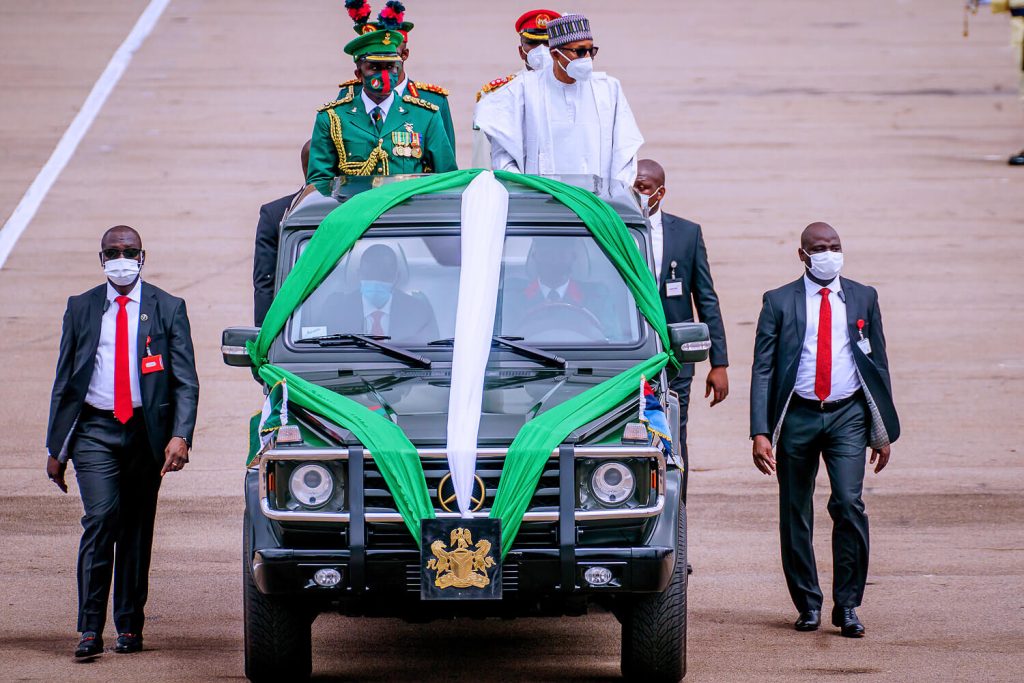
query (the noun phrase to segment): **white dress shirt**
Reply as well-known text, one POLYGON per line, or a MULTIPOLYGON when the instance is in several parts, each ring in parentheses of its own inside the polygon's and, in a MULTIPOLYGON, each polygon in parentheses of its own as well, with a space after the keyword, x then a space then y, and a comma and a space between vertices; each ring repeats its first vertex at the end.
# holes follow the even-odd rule
POLYGON ((360 94, 361 98, 364 105, 366 114, 372 118, 371 113, 373 109, 379 107, 382 113, 382 121, 386 121, 390 109, 395 99, 395 92, 390 93, 382 102, 377 103, 368 97, 365 89, 361 89, 360 94))
MULTIPOLYGON (((826 401, 836 401, 849 397, 861 388, 852 352, 844 299, 841 295, 841 280, 837 277, 827 286, 830 291, 832 359, 831 376, 831 391, 826 401)), ((806 399, 819 400, 814 391, 817 366, 817 348, 822 286, 810 280, 805 273, 806 331, 798 367, 794 389, 796 394, 806 399)))
MULTIPOLYGON (((100 336, 94 362, 94 368, 85 399, 88 404, 100 410, 114 410, 114 383, 116 336, 116 319, 120 306, 115 300, 120 295, 108 281, 106 288, 106 300, 109 304, 102 316, 100 336)), ((140 277, 128 296, 130 301, 127 303, 129 371, 133 408, 142 406, 139 380, 137 343, 142 281, 140 277)))
POLYGON ((384 335, 390 335, 390 313, 393 297, 390 297, 383 307, 377 308, 364 296, 362 299, 362 303, 364 315, 364 334, 371 334, 373 329, 373 313, 380 311, 382 314, 380 318, 380 325, 384 335))
POLYGON ((569 282, 569 281, 556 288, 549 287, 538 281, 538 282, 542 296, 545 300, 549 299, 551 291, 555 291, 561 301, 564 301, 569 282))
POLYGON ((663 215, 659 205, 659 210, 649 216, 649 220, 651 227, 651 232, 652 248, 654 256, 655 268, 654 274, 656 279, 659 279, 662 271, 663 249, 664 242, 663 215))

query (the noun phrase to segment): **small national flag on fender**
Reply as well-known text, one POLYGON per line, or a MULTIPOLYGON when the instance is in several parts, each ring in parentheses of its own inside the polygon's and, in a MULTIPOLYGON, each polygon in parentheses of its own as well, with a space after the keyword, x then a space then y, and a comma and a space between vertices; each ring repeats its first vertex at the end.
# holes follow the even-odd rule
POLYGON ((274 433, 283 426, 288 425, 288 394, 286 381, 282 380, 274 385, 269 392, 260 413, 256 413, 250 420, 250 428, 249 451, 247 462, 247 467, 273 438, 274 433))
POLYGON ((670 429, 665 410, 645 377, 641 377, 640 390, 640 409, 639 419, 645 425, 654 443, 655 437, 660 441, 660 445, 667 458, 671 458, 673 454, 673 447, 670 429))

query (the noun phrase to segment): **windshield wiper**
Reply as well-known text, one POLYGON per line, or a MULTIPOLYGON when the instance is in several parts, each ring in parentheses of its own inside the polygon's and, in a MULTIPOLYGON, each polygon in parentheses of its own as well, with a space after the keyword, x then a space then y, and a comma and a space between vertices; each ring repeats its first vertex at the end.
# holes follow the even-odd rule
POLYGON ((390 356, 403 361, 408 364, 426 368, 431 368, 431 360, 423 356, 398 346, 386 343, 382 340, 390 340, 390 336, 382 335, 367 335, 351 333, 340 333, 308 338, 297 340, 295 344, 317 344, 322 347, 335 346, 342 346, 348 344, 372 347, 390 356))
MULTIPOLYGON (((567 367, 567 361, 563 357, 536 347, 518 343, 523 337, 503 335, 494 335, 492 339, 492 346, 501 346, 521 355, 548 365, 553 365, 563 369, 567 367)), ((447 338, 432 341, 427 345, 434 346, 454 346, 454 339, 447 338)))

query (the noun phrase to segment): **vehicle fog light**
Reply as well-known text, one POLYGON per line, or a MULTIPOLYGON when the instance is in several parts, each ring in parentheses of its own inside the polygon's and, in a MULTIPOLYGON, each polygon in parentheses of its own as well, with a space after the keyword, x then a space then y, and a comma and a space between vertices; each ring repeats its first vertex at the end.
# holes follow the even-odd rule
POLYGON ((625 503, 633 494, 635 490, 635 480, 632 470, 623 463, 616 461, 604 463, 595 468, 591 481, 591 487, 595 495, 602 504, 616 506, 625 503))
POLYGON ((316 508, 321 507, 329 501, 334 491, 334 481, 330 471, 322 465, 311 463, 307 463, 296 468, 292 473, 289 480, 289 486, 292 497, 301 505, 308 508, 316 508))
POLYGON ((609 584, 613 577, 612 571, 606 567, 600 566, 591 566, 584 571, 584 578, 587 583, 592 586, 603 586, 609 584))
POLYGON ((316 571, 314 575, 314 581, 318 586, 325 587, 332 587, 338 585, 341 579, 341 574, 337 569, 331 568, 323 568, 316 571))

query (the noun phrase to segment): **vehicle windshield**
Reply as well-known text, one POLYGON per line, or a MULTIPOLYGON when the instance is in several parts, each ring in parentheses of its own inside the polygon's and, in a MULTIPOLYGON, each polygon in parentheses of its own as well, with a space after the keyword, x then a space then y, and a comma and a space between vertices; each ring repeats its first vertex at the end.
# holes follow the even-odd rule
MULTIPOLYGON (((292 316, 288 338, 293 342, 333 334, 355 333, 384 337, 404 346, 426 346, 429 342, 454 337, 460 272, 460 239, 457 235, 391 236, 368 233, 341 259, 331 273, 292 316)), ((641 339, 641 321, 632 296, 613 264, 590 235, 508 235, 505 241, 495 334, 546 346, 636 345, 641 339)), ((308 246, 308 238, 299 245, 299 254, 308 246)))

